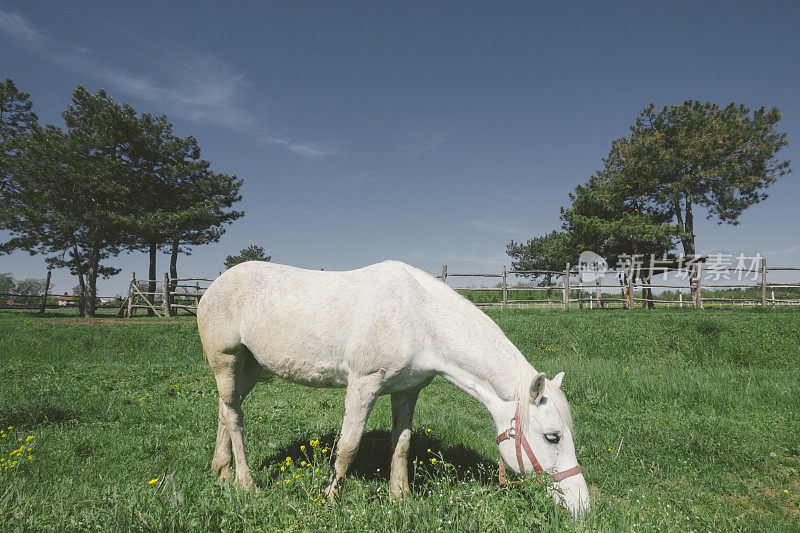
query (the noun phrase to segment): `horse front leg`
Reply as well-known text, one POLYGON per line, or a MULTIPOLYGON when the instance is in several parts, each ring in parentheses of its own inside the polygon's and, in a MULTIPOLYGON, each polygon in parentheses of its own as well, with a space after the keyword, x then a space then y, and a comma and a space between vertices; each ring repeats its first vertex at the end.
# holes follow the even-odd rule
POLYGON ((406 391, 392 394, 391 399, 393 428, 392 429, 392 444, 393 454, 391 462, 390 487, 391 494, 398 499, 402 499, 411 494, 408 478, 408 455, 411 437, 413 416, 420 389, 406 391))
POLYGON ((337 455, 330 483, 324 491, 329 500, 335 499, 341 491, 341 483, 358 449, 366 423, 379 393, 383 379, 383 372, 364 376, 353 376, 349 377, 345 401, 345 411, 340 439, 338 444, 337 455))

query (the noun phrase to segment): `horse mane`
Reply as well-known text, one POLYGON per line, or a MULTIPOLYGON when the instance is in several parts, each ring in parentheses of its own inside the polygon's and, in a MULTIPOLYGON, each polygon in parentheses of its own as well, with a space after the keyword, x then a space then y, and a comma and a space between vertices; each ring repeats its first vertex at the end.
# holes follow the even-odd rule
POLYGON ((546 381, 545 390, 545 394, 548 398, 548 400, 553 402, 556 409, 565 424, 572 434, 573 431, 573 421, 568 402, 565 395, 561 389, 552 385, 549 381, 546 381))
MULTIPOLYGON (((421 270, 401 262, 389 261, 384 263, 395 265, 404 269, 431 295, 445 300, 449 306, 455 306, 461 314, 471 320, 477 320, 487 326, 486 332, 494 336, 494 342, 498 343, 500 348, 497 352, 511 352, 516 369, 515 400, 519 406, 521 422, 523 426, 522 430, 527 432, 531 401, 531 387, 533 380, 538 373, 521 353, 506 336, 495 322, 466 298, 441 281, 421 270)), ((566 398, 558 388, 552 386, 546 381, 545 390, 553 400, 558 411, 571 431, 572 425, 572 420, 566 398)))

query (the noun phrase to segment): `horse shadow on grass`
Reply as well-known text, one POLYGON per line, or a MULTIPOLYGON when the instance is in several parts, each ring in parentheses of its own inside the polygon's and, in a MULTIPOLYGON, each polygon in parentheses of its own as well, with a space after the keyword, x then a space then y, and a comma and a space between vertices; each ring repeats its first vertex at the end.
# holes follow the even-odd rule
MULTIPOLYGON (((409 467, 413 466, 415 461, 419 461, 430 474, 429 479, 434 480, 445 475, 442 471, 437 470, 432 459, 440 465, 442 461, 456 468, 448 468, 448 478, 454 481, 468 480, 481 485, 491 485, 496 481, 497 463, 472 449, 460 444, 452 446, 425 432, 412 434, 409 456, 409 467)), ((348 471, 347 477, 367 480, 383 480, 388 482, 392 452, 390 431, 372 430, 364 434, 358 451, 348 471)), ((298 439, 265 458, 255 468, 272 481, 280 473, 270 469, 268 465, 283 463, 286 457, 290 457, 294 460, 302 460, 310 450, 308 439, 298 439)), ((330 432, 319 437, 320 448, 326 447, 331 450, 325 455, 330 462, 336 457, 333 452, 339 435, 335 432, 330 432)), ((414 469, 410 467, 410 479, 413 475, 414 469)), ((416 484, 421 481, 417 475, 416 484)))

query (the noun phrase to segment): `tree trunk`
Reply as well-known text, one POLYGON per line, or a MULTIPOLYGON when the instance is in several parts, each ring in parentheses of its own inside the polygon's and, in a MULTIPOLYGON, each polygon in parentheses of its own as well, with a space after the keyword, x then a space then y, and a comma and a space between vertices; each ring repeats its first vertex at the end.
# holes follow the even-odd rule
MULTIPOLYGON (((155 306, 156 278, 156 266, 157 252, 155 243, 151 243, 149 246, 149 272, 148 277, 149 281, 148 290, 148 298, 155 306)), ((153 316, 154 313, 153 309, 148 307, 148 316, 153 316)))
POLYGON ((642 308, 653 309, 655 304, 651 301, 652 299, 652 289, 650 285, 651 277, 642 277, 643 289, 642 288, 643 297, 642 308))
POLYGON ((83 317, 86 313, 86 295, 87 293, 83 268, 83 265, 77 245, 73 240, 73 249, 72 251, 75 264, 75 269, 79 280, 80 292, 78 303, 78 308, 79 316, 83 317))
POLYGON ((99 262, 99 244, 95 241, 90 252, 90 263, 88 273, 88 291, 87 314, 90 317, 94 317, 96 313, 97 282, 99 262))
POLYGON ((693 221, 692 200, 691 193, 686 193, 686 201, 684 225, 684 229, 685 235, 681 237, 685 255, 689 256, 695 254, 695 237, 693 229, 693 221))
MULTIPOLYGON (((692 197, 690 193, 686 193, 685 204, 684 233, 681 237, 685 257, 692 257, 696 254, 695 245, 695 237, 693 229, 692 197)), ((696 276, 693 271, 690 275, 690 284, 692 300, 696 302, 699 296, 695 279, 696 276)))
MULTIPOLYGON (((177 259, 179 247, 179 236, 176 234, 173 238, 171 249, 170 262, 169 268, 171 281, 170 282, 169 292, 171 293, 175 292, 177 285, 177 281, 173 281, 178 277, 177 268, 177 259)), ((176 309, 171 307, 170 310, 171 315, 176 314, 176 309)))

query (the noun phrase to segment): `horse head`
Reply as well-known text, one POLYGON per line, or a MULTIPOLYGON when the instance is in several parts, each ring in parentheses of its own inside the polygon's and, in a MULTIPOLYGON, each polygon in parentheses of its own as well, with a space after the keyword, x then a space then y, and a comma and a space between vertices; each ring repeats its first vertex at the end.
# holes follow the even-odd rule
POLYGON ((564 373, 560 372, 551 380, 547 380, 544 373, 538 373, 531 382, 529 401, 522 399, 514 405, 514 413, 508 412, 509 428, 498 435, 497 441, 503 461, 519 474, 547 473, 556 489, 552 491, 554 501, 564 504, 576 517, 589 510, 589 491, 577 461, 573 439, 573 425, 568 403, 561 389, 564 373))

